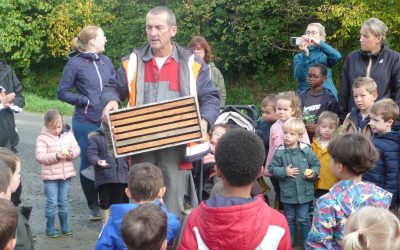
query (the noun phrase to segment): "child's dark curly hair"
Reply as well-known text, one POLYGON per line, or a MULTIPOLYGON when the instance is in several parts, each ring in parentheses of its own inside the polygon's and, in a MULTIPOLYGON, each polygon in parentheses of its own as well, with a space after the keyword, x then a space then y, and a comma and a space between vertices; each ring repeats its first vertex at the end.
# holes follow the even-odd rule
POLYGON ((253 182, 257 177, 263 164, 265 156, 265 149, 262 141, 256 134, 241 128, 231 130, 222 136, 216 148, 216 156, 215 154, 217 168, 219 168, 226 181, 231 185, 237 187, 247 185, 253 182))
POLYGON ((328 152, 334 161, 341 164, 348 170, 353 174, 360 175, 373 168, 376 161, 378 160, 379 154, 370 140, 360 133, 350 133, 336 137, 333 141, 329 143, 328 152))

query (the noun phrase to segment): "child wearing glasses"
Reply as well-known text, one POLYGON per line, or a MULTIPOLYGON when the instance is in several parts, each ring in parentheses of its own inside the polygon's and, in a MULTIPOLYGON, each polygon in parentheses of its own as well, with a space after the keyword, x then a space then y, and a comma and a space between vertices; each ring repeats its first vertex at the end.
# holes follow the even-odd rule
POLYGON ((326 80, 328 71, 326 66, 322 64, 314 64, 309 67, 307 77, 307 81, 309 85, 308 89, 299 92, 298 95, 301 101, 301 108, 303 113, 303 117, 306 127, 307 132, 311 141, 313 139, 317 125, 317 121, 320 114, 325 111, 330 111, 334 113, 338 113, 338 104, 335 96, 333 92, 327 88, 323 87, 323 84, 326 80))
POLYGON ((336 98, 337 100, 337 91, 332 80, 332 74, 331 69, 341 58, 341 54, 334 48, 325 42, 326 33, 325 32, 325 27, 319 23, 310 23, 307 28, 305 33, 302 37, 302 41, 299 45, 300 52, 294 56, 294 76, 298 84, 297 91, 302 91, 308 88, 307 74, 309 69, 312 64, 319 63, 323 64, 327 66, 327 77, 324 81, 323 86, 331 90, 336 98))

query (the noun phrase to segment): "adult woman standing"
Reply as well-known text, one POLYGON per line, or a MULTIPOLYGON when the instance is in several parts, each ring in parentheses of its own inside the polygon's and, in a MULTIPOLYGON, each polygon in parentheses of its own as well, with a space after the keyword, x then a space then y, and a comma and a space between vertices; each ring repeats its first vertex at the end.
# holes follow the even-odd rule
POLYGON ((352 85, 355 78, 360 77, 371 77, 377 83, 378 89, 378 94, 377 101, 383 98, 392 98, 396 103, 400 104, 400 60, 399 53, 390 49, 385 45, 386 35, 388 28, 382 21, 376 18, 371 18, 362 24, 360 35, 360 49, 351 53, 347 56, 342 69, 342 77, 340 89, 339 110, 339 118, 343 121, 345 117, 355 105, 352 90, 352 85))
MULTIPOLYGON (((102 107, 99 99, 103 88, 103 84, 109 81, 110 77, 114 74, 114 67, 110 59, 103 54, 107 40, 102 29, 95 26, 86 26, 80 31, 79 36, 73 39, 71 46, 74 51, 68 57, 69 60, 65 66, 58 86, 57 95, 59 99, 75 106, 75 111, 72 118, 72 127, 74 135, 81 149, 80 162, 80 171, 84 170, 89 166, 87 158, 88 140, 88 136, 89 132, 97 130, 101 124, 102 107), (76 88, 76 91, 71 91, 76 88)), ((91 212, 89 220, 100 220, 98 197, 93 180, 88 179, 80 173, 80 180, 89 208, 91 212)))
POLYGON ((212 52, 211 47, 205 38, 201 36, 196 36, 189 42, 188 47, 189 48, 193 50, 194 54, 199 56, 205 61, 208 66, 210 70, 210 77, 214 84, 217 88, 219 92, 221 104, 222 106, 225 105, 226 99, 226 91, 224 81, 222 74, 212 61, 212 52))
POLYGON ((307 27, 304 37, 303 35, 300 43, 299 48, 301 52, 295 55, 294 60, 294 74, 295 78, 298 83, 297 91, 301 91, 309 88, 307 78, 309 67, 313 64, 322 64, 326 65, 328 69, 327 78, 325 82, 323 83, 323 87, 330 89, 337 99, 337 91, 332 79, 332 73, 331 69, 341 58, 341 54, 337 50, 326 43, 325 40, 326 35, 325 31, 325 27, 319 23, 310 23, 307 27))

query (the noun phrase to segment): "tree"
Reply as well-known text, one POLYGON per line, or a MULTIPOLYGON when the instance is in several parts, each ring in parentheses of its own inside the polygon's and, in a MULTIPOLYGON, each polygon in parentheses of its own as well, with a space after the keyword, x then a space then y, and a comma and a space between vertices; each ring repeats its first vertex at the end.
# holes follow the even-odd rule
MULTIPOLYGON (((106 4, 101 1, 89 0, 81 1, 77 0, 65 1, 67 0, 51 1, 29 0, 4 0, 0 2, 0 19, 3 23, 0 27, 0 55, 3 60, 13 63, 15 68, 23 70, 24 75, 28 74, 30 68, 33 63, 39 63, 51 57, 56 57, 65 56, 70 50, 69 48, 71 39, 78 34, 79 29, 89 24, 100 25, 107 23, 113 20, 113 16, 106 8, 106 4)), ((106 1, 108 6, 113 6, 114 1, 106 1)))

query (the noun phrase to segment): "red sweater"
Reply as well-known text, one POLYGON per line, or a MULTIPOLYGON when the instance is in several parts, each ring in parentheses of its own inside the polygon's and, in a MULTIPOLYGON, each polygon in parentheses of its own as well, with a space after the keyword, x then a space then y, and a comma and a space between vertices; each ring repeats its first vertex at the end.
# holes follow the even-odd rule
POLYGON ((182 235, 182 240, 178 248, 179 250, 190 249, 232 249, 243 250, 264 249, 279 249, 281 250, 292 249, 288 224, 285 218, 282 214, 271 208, 265 203, 260 195, 255 201, 240 205, 224 207, 209 207, 203 201, 199 207, 193 210, 186 221, 182 235))

